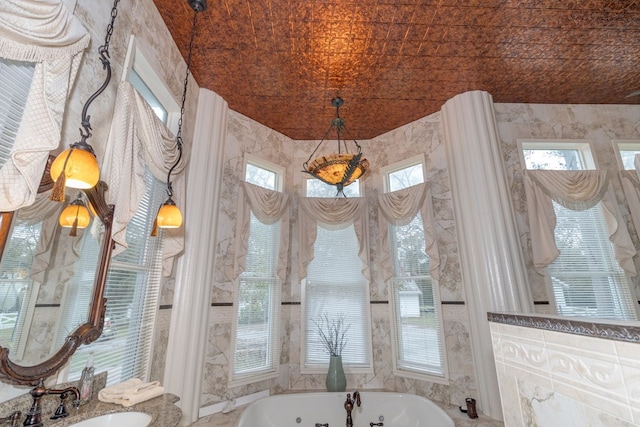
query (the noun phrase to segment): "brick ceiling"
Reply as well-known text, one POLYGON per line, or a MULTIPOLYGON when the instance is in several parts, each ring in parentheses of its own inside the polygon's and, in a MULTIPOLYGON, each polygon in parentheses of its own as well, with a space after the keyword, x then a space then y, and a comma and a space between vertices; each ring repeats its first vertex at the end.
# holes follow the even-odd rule
MULTIPOLYGON (((355 139, 369 139, 440 110, 443 103, 457 94, 471 90, 483 90, 492 94, 495 102, 614 104, 640 103, 640 96, 625 97, 640 89, 640 1, 602 0, 208 0, 208 9, 198 14, 191 70, 198 84, 219 94, 228 102, 230 108, 294 139, 322 139, 335 113, 330 100, 338 95, 346 101, 340 112, 355 139)), ((154 0, 178 47, 186 59, 194 13, 186 0, 154 0)))

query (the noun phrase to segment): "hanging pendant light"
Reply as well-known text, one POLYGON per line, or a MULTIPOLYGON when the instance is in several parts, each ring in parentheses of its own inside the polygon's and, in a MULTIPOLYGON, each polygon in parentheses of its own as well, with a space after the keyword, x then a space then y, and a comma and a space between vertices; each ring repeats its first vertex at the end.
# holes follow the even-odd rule
POLYGON ((94 150, 86 140, 92 136, 91 130, 90 117, 87 113, 90 105, 107 87, 111 78, 111 70, 109 58, 109 45, 117 12, 117 7, 120 0, 114 0, 110 23, 108 24, 104 44, 97 49, 103 66, 107 73, 105 81, 95 93, 89 97, 82 109, 82 118, 80 132, 81 140, 72 144, 57 156, 52 165, 50 171, 51 176, 55 183, 50 198, 52 200, 61 202, 65 200, 65 187, 84 189, 92 188, 98 183, 100 176, 99 167, 94 150))
POLYGON ((91 218, 89 211, 82 199, 81 193, 77 198, 66 207, 61 213, 59 217, 59 223, 62 227, 71 229, 69 236, 73 237, 77 236, 77 229, 84 229, 89 225, 91 218))
POLYGON ((172 197, 173 193, 171 178, 172 173, 181 160, 183 152, 183 142, 181 137, 182 125, 185 108, 185 104, 193 46, 196 30, 196 24, 198 12, 205 11, 207 7, 206 0, 189 0, 189 5, 194 11, 191 35, 188 49, 186 74, 184 82, 180 115, 176 137, 176 143, 178 151, 178 157, 176 161, 169 170, 167 177, 167 192, 168 198, 160 207, 157 214, 151 234, 151 236, 157 236, 157 228, 178 228, 182 226, 183 220, 182 214, 179 208, 175 203, 172 197))
POLYGON ((336 116, 332 121, 330 126, 323 138, 303 165, 303 172, 307 173, 329 185, 336 186, 338 195, 342 194, 344 197, 344 188, 354 182, 365 174, 369 167, 369 160, 362 158, 361 148, 357 141, 353 139, 345 125, 344 119, 340 117, 339 110, 344 103, 341 98, 337 97, 331 100, 331 104, 336 108, 336 116), (312 161, 311 160, 332 130, 336 130, 337 152, 319 157, 312 161), (355 153, 348 152, 347 141, 344 137, 345 133, 349 135, 355 147, 355 153))

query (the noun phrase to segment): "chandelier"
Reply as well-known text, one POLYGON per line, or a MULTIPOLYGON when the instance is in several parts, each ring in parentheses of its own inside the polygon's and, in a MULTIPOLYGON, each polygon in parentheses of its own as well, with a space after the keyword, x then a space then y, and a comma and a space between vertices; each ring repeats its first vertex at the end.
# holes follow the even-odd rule
POLYGON ((340 117, 339 110, 344 103, 341 98, 337 97, 332 99, 331 103, 336 109, 336 116, 332 121, 330 126, 323 138, 316 147, 309 157, 307 161, 303 163, 304 172, 309 174, 327 184, 337 187, 337 195, 344 194, 343 189, 365 174, 369 167, 369 161, 362 157, 361 147, 356 140, 352 138, 345 124, 344 119, 340 117), (312 159, 320 147, 332 131, 336 131, 337 151, 334 153, 312 159), (355 148, 354 152, 349 152, 348 142, 344 135, 348 135, 355 148))

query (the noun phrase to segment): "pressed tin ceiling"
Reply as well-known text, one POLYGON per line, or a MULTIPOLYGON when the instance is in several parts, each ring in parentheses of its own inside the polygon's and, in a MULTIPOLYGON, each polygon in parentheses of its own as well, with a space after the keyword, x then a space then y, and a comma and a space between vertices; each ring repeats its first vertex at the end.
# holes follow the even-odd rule
MULTIPOLYGON (((346 101, 340 111, 354 139, 369 139, 438 111, 447 100, 460 93, 471 90, 486 90, 499 103, 610 104, 640 104, 640 96, 625 97, 640 89, 640 1, 606 0, 337 0, 314 1, 293 0, 208 0, 208 9, 198 15, 191 70, 198 84, 219 94, 228 102, 230 108, 296 140, 322 139, 335 113, 330 100, 338 95, 346 101)), ((154 0, 180 51, 186 57, 194 12, 185 0, 154 0)))

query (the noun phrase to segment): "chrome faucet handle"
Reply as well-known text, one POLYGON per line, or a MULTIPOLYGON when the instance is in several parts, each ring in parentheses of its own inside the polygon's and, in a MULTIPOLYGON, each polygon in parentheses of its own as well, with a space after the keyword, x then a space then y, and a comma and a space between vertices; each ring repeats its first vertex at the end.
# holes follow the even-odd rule
POLYGON ((11 421, 11 426, 13 427, 17 427, 19 422, 19 418, 20 418, 22 414, 21 411, 14 411, 13 413, 6 417, 2 418, 0 418, 0 423, 4 423, 8 421, 11 421))

